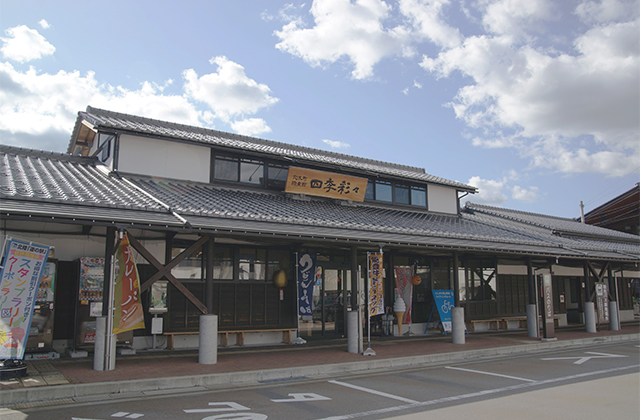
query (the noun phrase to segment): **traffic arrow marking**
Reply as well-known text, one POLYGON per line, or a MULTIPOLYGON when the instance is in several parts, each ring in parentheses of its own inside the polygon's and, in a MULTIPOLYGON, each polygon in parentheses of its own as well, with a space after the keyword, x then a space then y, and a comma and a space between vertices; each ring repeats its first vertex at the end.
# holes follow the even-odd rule
POLYGON ((590 354, 595 356, 587 356, 569 357, 547 358, 543 358, 540 360, 567 360, 578 359, 572 364, 576 364, 580 365, 592 359, 603 358, 623 358, 629 356, 603 353, 593 352, 586 352, 586 354, 590 354))

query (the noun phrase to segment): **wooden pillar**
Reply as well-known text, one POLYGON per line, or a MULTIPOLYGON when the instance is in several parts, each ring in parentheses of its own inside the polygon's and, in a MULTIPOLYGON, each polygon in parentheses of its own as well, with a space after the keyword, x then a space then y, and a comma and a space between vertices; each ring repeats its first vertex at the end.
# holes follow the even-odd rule
POLYGON ((205 288, 205 304, 207 307, 209 315, 214 313, 213 308, 214 295, 213 291, 214 287, 213 282, 214 260, 214 236, 209 236, 209 240, 206 245, 205 288))
POLYGON ((453 281, 454 301, 454 305, 458 308, 460 305, 460 298, 459 293, 460 289, 459 284, 460 279, 459 278, 459 259, 458 252, 454 250, 453 255, 453 268, 452 266, 453 274, 453 281))
POLYGON ((102 316, 109 317, 109 303, 111 298, 109 285, 113 280, 111 277, 111 266, 115 248, 116 231, 116 227, 107 227, 106 233, 105 254, 105 259, 103 275, 103 283, 102 316))
POLYGON ((359 275, 358 270, 357 251, 357 247, 351 247, 351 306, 352 310, 356 310, 358 308, 359 286, 359 275))

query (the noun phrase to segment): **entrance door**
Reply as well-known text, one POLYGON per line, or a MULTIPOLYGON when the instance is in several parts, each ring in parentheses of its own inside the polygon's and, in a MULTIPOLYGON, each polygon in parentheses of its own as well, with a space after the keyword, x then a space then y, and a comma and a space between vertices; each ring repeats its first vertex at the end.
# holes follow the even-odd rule
POLYGON ((346 311, 350 305, 351 289, 351 271, 347 265, 328 261, 318 262, 316 282, 314 286, 313 303, 314 301, 313 316, 313 324, 312 328, 301 331, 301 334, 305 335, 341 336, 345 336, 345 325, 346 311))

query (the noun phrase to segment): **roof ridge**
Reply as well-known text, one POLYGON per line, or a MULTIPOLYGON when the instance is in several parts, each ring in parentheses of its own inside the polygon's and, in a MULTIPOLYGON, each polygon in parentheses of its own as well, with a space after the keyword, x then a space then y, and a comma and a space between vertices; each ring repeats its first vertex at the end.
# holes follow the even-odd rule
POLYGON ((565 217, 549 215, 540 213, 528 212, 520 210, 510 209, 502 207, 493 206, 478 204, 468 201, 465 203, 465 207, 469 206, 473 209, 495 213, 500 212, 505 212, 519 214, 523 215, 536 216, 547 218, 551 218, 569 222, 575 222, 575 219, 565 217))
POLYGON ((259 143, 302 151, 307 151, 334 157, 353 160, 365 163, 371 163, 417 173, 426 174, 426 170, 419 167, 384 161, 320 149, 256 137, 248 136, 214 129, 167 121, 130 114, 123 113, 87 106, 87 111, 78 113, 90 118, 92 113, 99 114, 112 117, 128 119, 134 119, 157 125, 194 131, 198 131, 207 134, 216 134, 225 137, 230 137, 250 143, 259 143))

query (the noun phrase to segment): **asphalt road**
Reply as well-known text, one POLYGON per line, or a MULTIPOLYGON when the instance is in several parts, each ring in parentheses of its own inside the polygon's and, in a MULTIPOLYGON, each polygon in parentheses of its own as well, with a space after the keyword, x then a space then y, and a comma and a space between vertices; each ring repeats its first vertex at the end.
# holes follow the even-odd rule
POLYGON ((60 419, 83 420, 135 419, 238 420, 295 419, 305 420, 374 419, 401 419, 405 420, 453 418, 500 419, 559 418, 565 420, 576 418, 583 420, 593 418, 640 419, 640 342, 603 344, 490 359, 478 359, 452 364, 383 372, 310 380, 303 379, 195 393, 163 394, 126 400, 92 401, 74 405, 43 407, 1 412, 2 420, 55 420, 60 419))

